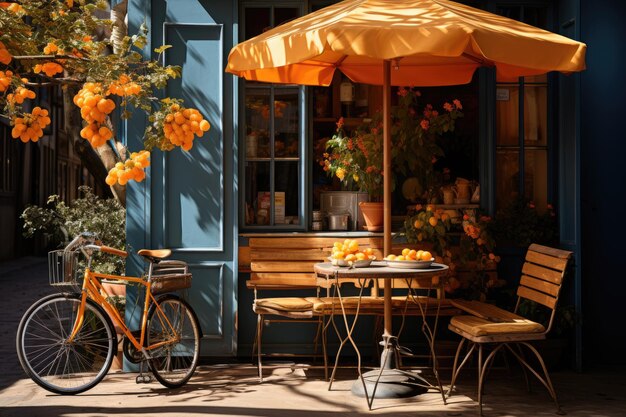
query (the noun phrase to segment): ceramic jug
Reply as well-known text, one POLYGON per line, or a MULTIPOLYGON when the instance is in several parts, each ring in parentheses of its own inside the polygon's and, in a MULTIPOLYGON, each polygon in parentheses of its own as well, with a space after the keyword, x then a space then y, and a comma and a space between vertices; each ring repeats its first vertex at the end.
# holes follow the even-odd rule
POLYGON ((455 190, 456 198, 455 202, 458 204, 465 204, 469 203, 472 195, 471 184, 469 181, 459 178, 456 182, 454 189, 455 190))
POLYGON ((445 186, 447 187, 442 187, 443 200, 443 204, 450 205, 450 204, 454 204, 455 195, 455 191, 454 186, 445 186))

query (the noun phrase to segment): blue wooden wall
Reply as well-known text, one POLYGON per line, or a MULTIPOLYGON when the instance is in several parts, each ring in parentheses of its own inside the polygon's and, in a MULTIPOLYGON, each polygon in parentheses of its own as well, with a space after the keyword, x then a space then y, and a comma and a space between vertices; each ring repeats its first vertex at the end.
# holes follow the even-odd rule
MULTIPOLYGON (((237 229, 237 175, 236 158, 237 150, 234 100, 236 85, 232 77, 224 73, 226 58, 233 43, 233 24, 236 8, 231 2, 199 1, 130 0, 129 5, 129 33, 135 33, 144 21, 150 29, 150 42, 143 52, 147 56, 152 55, 153 49, 163 44, 173 45, 164 55, 165 64, 182 66, 183 78, 172 81, 161 95, 183 98, 186 106, 198 109, 211 124, 210 132, 195 140, 192 150, 188 152, 178 149, 166 153, 156 150, 152 152, 149 178, 143 183, 128 186, 128 242, 133 249, 167 247, 173 250, 173 258, 188 261, 193 277, 193 285, 189 293, 190 302, 198 314, 204 336, 200 353, 205 356, 235 355, 237 341, 235 328, 237 303, 236 279, 237 229)), ((128 126, 127 139, 131 150, 141 149, 141 139, 146 120, 133 120, 128 126)), ((137 273, 143 270, 143 262, 134 256, 128 267, 128 273, 137 273)))
POLYGON ((624 276, 624 254, 626 250, 626 223, 622 217, 626 210, 626 196, 624 185, 626 181, 625 159, 626 147, 623 98, 626 93, 626 78, 624 74, 626 59, 624 44, 626 37, 626 5, 620 0, 581 0, 581 39, 588 44, 587 61, 587 70, 581 74, 581 110, 579 116, 581 131, 581 174, 580 179, 582 223, 582 254, 584 354, 587 363, 626 363, 624 352, 626 341, 623 322, 623 300, 626 293, 626 280, 624 276))

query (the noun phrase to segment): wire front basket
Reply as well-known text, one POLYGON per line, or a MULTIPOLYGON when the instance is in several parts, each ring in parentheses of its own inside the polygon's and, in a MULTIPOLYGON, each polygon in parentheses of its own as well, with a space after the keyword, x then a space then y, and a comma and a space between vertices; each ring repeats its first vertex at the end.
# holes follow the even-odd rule
POLYGON ((50 251, 48 254, 49 278, 49 284, 52 286, 78 286, 78 251, 66 251, 62 249, 60 250, 50 251))

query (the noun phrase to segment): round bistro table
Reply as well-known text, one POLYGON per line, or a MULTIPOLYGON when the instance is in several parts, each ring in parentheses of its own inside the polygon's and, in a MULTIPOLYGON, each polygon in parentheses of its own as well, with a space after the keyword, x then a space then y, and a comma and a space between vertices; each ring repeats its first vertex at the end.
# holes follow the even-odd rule
MULTIPOLYGON (((404 268, 390 267, 383 261, 374 261, 370 266, 362 268, 344 267, 336 266, 329 262, 314 264, 314 270, 318 277, 327 281, 336 288, 346 327, 348 333, 341 346, 349 339, 359 356, 359 364, 358 368, 359 378, 353 385, 352 390, 353 394, 367 398, 369 410, 371 409, 374 398, 401 398, 413 396, 424 392, 429 389, 436 389, 441 393, 444 404, 446 403, 445 397, 438 373, 434 345, 435 334, 429 326, 426 320, 426 309, 418 302, 423 322, 422 329, 430 346, 430 352, 433 362, 433 370, 436 380, 436 385, 432 384, 419 374, 401 370, 395 368, 395 359, 399 354, 399 347, 397 337, 393 335, 392 322, 392 288, 386 281, 384 288, 384 330, 381 343, 384 347, 381 356, 381 367, 363 374, 360 365, 360 356, 357 346, 351 336, 355 324, 349 325, 347 320, 339 287, 341 280, 363 281, 368 279, 401 280, 409 282, 416 282, 420 288, 438 290, 436 322, 439 314, 441 298, 440 292, 443 286, 443 279, 448 271, 448 265, 433 263, 428 268, 404 268), (440 276, 440 280, 432 280, 436 276, 440 276)), ((329 389, 332 385, 340 351, 339 349, 331 378, 329 389)), ((408 285, 410 292, 413 285, 408 285)))

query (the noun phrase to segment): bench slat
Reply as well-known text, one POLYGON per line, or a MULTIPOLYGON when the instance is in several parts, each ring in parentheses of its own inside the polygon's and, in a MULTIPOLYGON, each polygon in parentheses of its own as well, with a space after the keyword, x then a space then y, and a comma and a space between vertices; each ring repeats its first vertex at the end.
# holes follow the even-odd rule
POLYGON ((327 257, 330 256, 330 252, 319 249, 307 249, 295 250, 279 249, 278 248, 271 250, 251 249, 250 257, 252 262, 260 260, 269 261, 275 260, 276 261, 303 261, 308 260, 320 262, 326 260, 327 257))
POLYGON ((257 272, 305 272, 312 273, 316 261, 291 262, 269 261, 256 261, 251 263, 251 270, 257 272))

